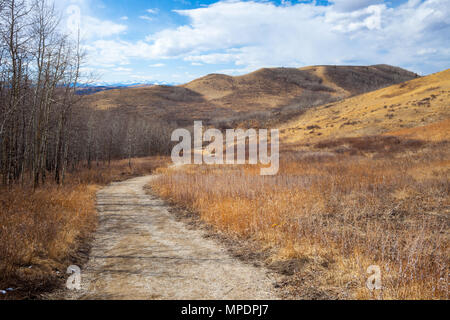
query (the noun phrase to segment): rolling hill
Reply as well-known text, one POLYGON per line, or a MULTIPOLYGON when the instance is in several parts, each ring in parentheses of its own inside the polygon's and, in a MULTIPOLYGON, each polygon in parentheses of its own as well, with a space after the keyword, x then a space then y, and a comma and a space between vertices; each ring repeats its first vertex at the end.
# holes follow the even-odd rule
POLYGON ((282 126, 281 131, 282 139, 287 143, 306 143, 326 139, 333 139, 345 137, 355 137, 386 134, 429 140, 438 140, 449 139, 450 135, 449 123, 450 113, 450 69, 442 72, 353 97, 337 102, 309 109, 303 114, 282 126))
POLYGON ((416 78, 416 74, 403 69, 385 65, 373 66, 319 66, 296 69, 292 68, 283 68, 261 69, 246 75, 234 77, 220 74, 212 74, 180 86, 158 86, 127 88, 105 91, 92 94, 85 97, 86 103, 94 108, 103 109, 116 109, 120 112, 135 113, 145 117, 156 118, 183 123, 190 123, 194 120, 216 121, 220 119, 238 119, 255 116, 256 113, 263 113, 263 117, 270 118, 277 112, 298 112, 306 108, 332 102, 416 78))

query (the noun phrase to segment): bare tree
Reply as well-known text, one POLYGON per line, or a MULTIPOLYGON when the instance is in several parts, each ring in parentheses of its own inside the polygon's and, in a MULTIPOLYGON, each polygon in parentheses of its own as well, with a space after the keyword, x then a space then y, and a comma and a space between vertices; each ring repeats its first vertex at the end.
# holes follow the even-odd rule
POLYGON ((110 164, 112 160, 129 158, 129 166, 133 157, 167 152, 170 144, 170 125, 157 123, 151 119, 140 118, 135 114, 122 114, 113 110, 95 110, 83 105, 83 99, 79 93, 80 69, 84 59, 79 34, 76 39, 61 32, 59 15, 52 0, 0 0, 0 171, 3 185, 10 185, 18 181, 24 182, 26 174, 35 188, 46 182, 48 176, 52 176, 57 183, 63 183, 65 174, 68 170, 75 170, 81 165, 85 164, 90 168, 94 158, 98 165, 101 160, 110 164))

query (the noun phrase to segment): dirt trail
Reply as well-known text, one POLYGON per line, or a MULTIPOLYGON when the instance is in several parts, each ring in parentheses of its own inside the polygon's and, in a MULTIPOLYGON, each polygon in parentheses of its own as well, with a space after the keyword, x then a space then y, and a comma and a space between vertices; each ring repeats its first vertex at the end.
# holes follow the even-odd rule
POLYGON ((82 289, 76 293, 72 291, 69 295, 68 299, 276 299, 277 295, 273 285, 273 276, 265 270, 248 265, 230 256, 222 246, 213 240, 205 238, 203 231, 187 229, 183 223, 178 221, 169 213, 167 205, 160 199, 147 195, 143 188, 156 176, 146 176, 110 185, 98 193, 98 206, 100 221, 93 245, 89 261, 82 272, 82 289))

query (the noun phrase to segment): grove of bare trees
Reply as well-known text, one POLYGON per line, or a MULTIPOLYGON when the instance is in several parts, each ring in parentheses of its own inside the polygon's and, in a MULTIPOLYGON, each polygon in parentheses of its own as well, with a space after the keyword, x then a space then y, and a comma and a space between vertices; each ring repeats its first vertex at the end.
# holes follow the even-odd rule
POLYGON ((168 124, 140 118, 132 114, 122 114, 112 111, 95 110, 83 104, 82 96, 77 93, 81 77, 80 71, 84 60, 79 38, 66 34, 60 24, 61 14, 56 10, 53 2, 48 0, 0 0, 0 168, 1 184, 6 185, 31 181, 35 188, 49 179, 53 179, 60 184, 64 182, 64 177, 67 170, 75 170, 79 165, 91 166, 100 162, 109 162, 114 159, 130 158, 155 154, 165 154, 169 152, 170 131, 168 124))

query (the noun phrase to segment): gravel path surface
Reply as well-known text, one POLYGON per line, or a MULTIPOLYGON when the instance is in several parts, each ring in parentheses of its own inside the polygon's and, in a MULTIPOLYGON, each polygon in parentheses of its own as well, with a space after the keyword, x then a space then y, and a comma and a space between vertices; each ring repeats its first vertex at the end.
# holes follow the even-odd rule
POLYGON ((100 221, 93 245, 89 261, 82 271, 82 290, 68 292, 68 299, 277 299, 278 297, 273 285, 275 281, 274 275, 263 268, 258 268, 240 261, 229 255, 224 247, 214 240, 204 237, 204 231, 188 229, 184 223, 176 220, 168 210, 168 205, 158 198, 145 194, 144 187, 156 176, 145 176, 118 183, 114 183, 100 191, 97 196, 100 221))

